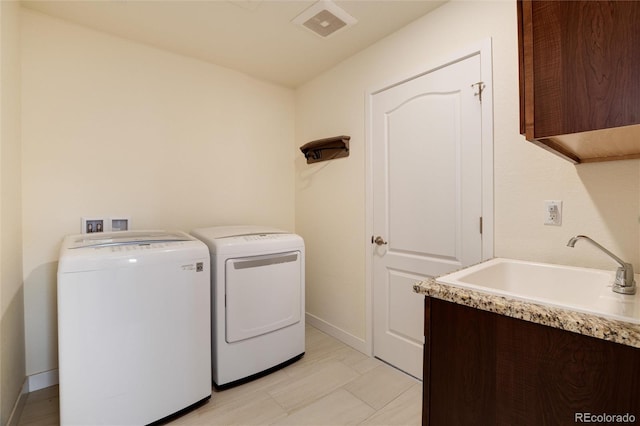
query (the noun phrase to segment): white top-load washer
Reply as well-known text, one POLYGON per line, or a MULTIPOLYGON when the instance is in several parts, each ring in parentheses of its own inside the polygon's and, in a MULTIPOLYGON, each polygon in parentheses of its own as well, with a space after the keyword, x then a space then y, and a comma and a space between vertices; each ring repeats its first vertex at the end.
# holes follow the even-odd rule
POLYGON ((300 236, 277 229, 257 226, 226 226, 196 229, 190 233, 208 245, 211 256, 212 290, 212 362, 214 383, 220 387, 229 386, 266 373, 299 359, 305 352, 305 265, 304 242, 300 236))
POLYGON ((125 231, 110 233, 72 235, 65 238, 61 247, 58 268, 58 322, 60 421, 62 425, 142 425, 152 423, 211 398, 210 303, 210 269, 208 248, 201 242, 183 232, 149 231, 125 231))

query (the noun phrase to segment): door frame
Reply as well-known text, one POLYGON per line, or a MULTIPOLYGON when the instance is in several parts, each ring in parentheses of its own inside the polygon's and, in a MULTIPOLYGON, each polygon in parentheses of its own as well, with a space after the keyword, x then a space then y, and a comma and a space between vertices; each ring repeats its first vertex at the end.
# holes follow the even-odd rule
POLYGON ((485 86, 482 96, 481 110, 482 114, 481 124, 482 128, 482 214, 483 220, 482 259, 487 260, 493 257, 494 247, 494 204, 493 123, 493 88, 492 65, 492 38, 487 38, 451 55, 429 63, 419 71, 399 76, 391 81, 374 87, 366 92, 365 99, 365 224, 366 239, 364 243, 365 247, 365 300, 366 329, 365 346, 369 356, 373 356, 373 253, 374 245, 368 240, 373 234, 373 165, 372 144, 373 134, 372 130, 373 122, 372 112, 374 95, 391 88, 477 54, 480 54, 481 77, 485 86))

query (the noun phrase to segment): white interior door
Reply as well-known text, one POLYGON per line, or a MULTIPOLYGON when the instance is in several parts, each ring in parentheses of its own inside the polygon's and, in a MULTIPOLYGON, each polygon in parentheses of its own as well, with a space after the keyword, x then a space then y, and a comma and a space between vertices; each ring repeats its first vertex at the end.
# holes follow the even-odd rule
POLYGON ((481 62, 479 53, 373 94, 370 101, 371 123, 373 218, 372 255, 373 323, 373 352, 375 356, 418 378, 422 378, 423 324, 424 297, 413 292, 413 283, 427 277, 438 276, 482 260, 482 237, 481 230, 483 178, 482 169, 482 112, 477 83, 481 80, 481 62))

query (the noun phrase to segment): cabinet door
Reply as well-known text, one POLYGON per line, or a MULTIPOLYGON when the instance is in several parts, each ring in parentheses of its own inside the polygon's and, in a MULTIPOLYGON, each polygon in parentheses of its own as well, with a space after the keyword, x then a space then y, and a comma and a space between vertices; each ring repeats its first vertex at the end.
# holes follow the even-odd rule
POLYGON ((636 124, 640 123, 640 80, 638 76, 640 69, 640 31, 637 26, 640 21, 640 2, 632 1, 533 1, 523 0, 518 2, 520 56, 521 132, 530 140, 636 124))
POLYGON ((591 413, 634 416, 637 421, 640 411, 640 350, 627 346, 521 320, 501 316, 497 316, 495 326, 497 348, 496 369, 497 409, 499 424, 510 425, 575 425, 591 413))
POLYGON ((473 425, 482 426, 499 424, 496 411, 496 369, 495 314, 427 297, 425 308, 426 315, 425 326, 425 352, 423 406, 423 425, 473 425))

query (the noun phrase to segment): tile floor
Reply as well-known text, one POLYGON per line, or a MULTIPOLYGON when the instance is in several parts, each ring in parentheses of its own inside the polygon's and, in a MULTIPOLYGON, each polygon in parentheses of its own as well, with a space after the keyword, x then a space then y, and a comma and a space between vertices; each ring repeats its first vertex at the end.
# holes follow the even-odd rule
MULTIPOLYGON (((383 425, 388 426, 421 425, 421 382, 375 359, 368 357, 311 326, 306 327, 306 354, 302 359, 287 367, 257 380, 223 391, 214 391, 211 400, 202 406, 172 421, 170 425, 356 425, 383 425)), ((29 394, 18 424, 22 426, 41 425, 58 425, 58 388, 55 386, 29 394)))

